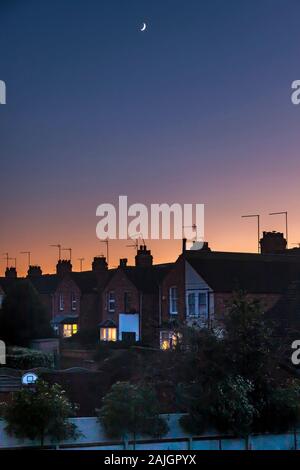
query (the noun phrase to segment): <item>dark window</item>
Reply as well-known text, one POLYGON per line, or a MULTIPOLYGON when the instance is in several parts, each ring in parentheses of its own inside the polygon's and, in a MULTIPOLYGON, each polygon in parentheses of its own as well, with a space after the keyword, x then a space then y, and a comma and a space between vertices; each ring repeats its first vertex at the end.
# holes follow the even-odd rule
POLYGON ((125 343, 131 344, 135 342, 136 342, 136 333, 134 332, 122 332, 122 341, 127 342, 125 343))
POLYGON ((129 313, 132 309, 131 294, 128 292, 124 292, 124 311, 125 313, 129 313))
POLYGON ((107 298, 108 310, 110 312, 115 312, 115 293, 114 291, 110 291, 109 293, 108 291, 108 300, 107 298))

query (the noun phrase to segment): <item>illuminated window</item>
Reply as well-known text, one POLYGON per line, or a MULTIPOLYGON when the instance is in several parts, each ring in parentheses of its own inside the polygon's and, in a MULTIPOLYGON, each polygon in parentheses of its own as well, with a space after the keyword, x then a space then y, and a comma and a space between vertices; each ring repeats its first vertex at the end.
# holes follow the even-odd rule
POLYGON ((101 328, 100 331, 100 337, 101 341, 117 341, 117 329, 113 327, 109 328, 109 327, 107 328, 101 328))
POLYGON ((179 337, 179 334, 176 333, 172 331, 161 331, 160 334, 160 347, 162 350, 166 350, 175 348, 177 346, 179 337))
POLYGON ((169 290, 169 313, 172 314, 177 314, 178 312, 177 302, 178 298, 178 290, 176 286, 172 286, 169 290))
POLYGON ((78 329, 78 325, 76 324, 64 324, 63 327, 63 336, 66 337, 70 337, 77 333, 78 329))

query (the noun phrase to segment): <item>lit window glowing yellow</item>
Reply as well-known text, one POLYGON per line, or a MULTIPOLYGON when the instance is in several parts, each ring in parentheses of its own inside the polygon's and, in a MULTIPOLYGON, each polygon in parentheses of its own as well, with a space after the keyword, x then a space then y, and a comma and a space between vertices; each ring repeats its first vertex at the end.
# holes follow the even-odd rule
POLYGON ((78 325, 76 324, 64 324, 63 327, 63 336, 66 337, 70 337, 77 333, 78 329, 78 325))
POLYGON ((167 340, 163 340, 161 344, 161 349, 164 350, 170 349, 170 342, 167 340))
POLYGON ((100 331, 100 339, 103 341, 117 341, 117 329, 115 328, 101 328, 100 331))

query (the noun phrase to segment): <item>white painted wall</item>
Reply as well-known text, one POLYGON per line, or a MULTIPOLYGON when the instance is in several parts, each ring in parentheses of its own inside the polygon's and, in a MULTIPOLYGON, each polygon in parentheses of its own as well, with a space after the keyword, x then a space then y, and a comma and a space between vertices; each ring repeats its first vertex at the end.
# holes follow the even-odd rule
POLYGON ((139 332, 139 314, 121 314, 123 313, 119 314, 119 340, 122 340, 122 333, 125 332, 135 333, 136 335, 136 341, 139 341, 140 337, 139 332))
MULTIPOLYGON (((185 262, 185 278, 186 300, 186 312, 188 312, 187 303, 187 296, 189 292, 198 291, 208 292, 209 298, 209 316, 212 320, 214 316, 214 294, 212 289, 207 283, 194 269, 186 260, 185 262)), ((205 326, 204 324, 202 325, 202 320, 200 319, 196 322, 201 326, 205 326)), ((195 321, 195 317, 191 321, 195 321)), ((189 319, 187 316, 187 322, 189 319)))
MULTIPOLYGON (((168 415, 162 415, 166 420, 169 427, 169 431, 162 439, 148 443, 144 442, 152 437, 139 435, 136 438, 136 449, 155 450, 189 450, 246 450, 246 444, 245 439, 239 438, 227 438, 226 435, 219 435, 214 430, 204 433, 200 436, 193 436, 187 433, 180 427, 179 420, 182 414, 172 414, 168 415), (175 440, 180 438, 180 442, 175 440)), ((103 449, 110 450, 118 449, 120 450, 124 449, 124 444, 118 439, 112 439, 107 437, 99 421, 94 417, 84 417, 82 418, 73 418, 69 420, 74 422, 77 426, 82 435, 78 440, 67 440, 60 443, 65 448, 70 448, 75 445, 74 449, 91 450, 103 449)), ((295 436, 293 432, 282 434, 269 434, 253 436, 249 437, 249 443, 252 450, 290 450, 295 448, 295 436)), ((39 442, 26 439, 18 439, 13 436, 9 436, 5 430, 5 422, 0 419, 0 448, 10 448, 39 446, 39 442)), ((298 429, 296 435, 297 449, 300 449, 300 429, 298 429)), ((49 440, 45 440, 45 445, 54 445, 49 440)), ((126 448, 131 449, 134 447, 131 442, 126 448)), ((128 440, 132 440, 132 436, 128 436, 128 440)))

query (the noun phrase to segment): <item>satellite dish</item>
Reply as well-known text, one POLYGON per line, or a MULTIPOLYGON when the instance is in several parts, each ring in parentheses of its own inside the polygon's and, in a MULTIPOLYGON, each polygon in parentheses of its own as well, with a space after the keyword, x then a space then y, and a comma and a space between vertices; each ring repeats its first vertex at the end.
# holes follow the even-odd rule
POLYGON ((38 377, 35 373, 31 372, 26 372, 22 377, 21 382, 22 380, 22 385, 28 385, 35 384, 38 379, 38 377))

